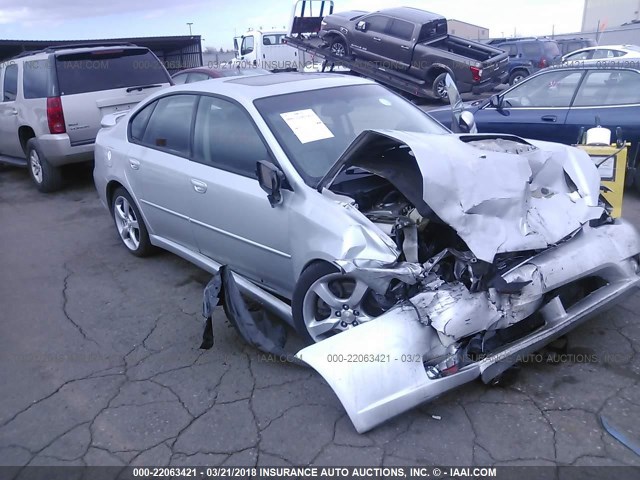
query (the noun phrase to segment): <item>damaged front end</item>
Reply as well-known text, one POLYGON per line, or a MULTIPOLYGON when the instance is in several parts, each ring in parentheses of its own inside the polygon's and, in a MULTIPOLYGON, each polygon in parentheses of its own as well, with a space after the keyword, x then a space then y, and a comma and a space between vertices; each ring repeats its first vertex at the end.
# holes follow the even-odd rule
POLYGON ((335 261, 344 273, 368 284, 385 312, 379 317, 301 350, 296 356, 317 370, 336 392, 357 430, 363 432, 408 409, 479 377, 487 383, 514 363, 577 326, 582 321, 640 286, 639 267, 640 240, 633 227, 621 220, 613 221, 599 204, 599 174, 586 154, 576 149, 542 142, 528 142, 517 137, 484 135, 446 136, 370 130, 361 134, 317 187, 353 199, 355 207, 397 243, 401 256, 392 264, 361 258, 348 258, 335 261), (370 187, 362 189, 365 179, 370 187))

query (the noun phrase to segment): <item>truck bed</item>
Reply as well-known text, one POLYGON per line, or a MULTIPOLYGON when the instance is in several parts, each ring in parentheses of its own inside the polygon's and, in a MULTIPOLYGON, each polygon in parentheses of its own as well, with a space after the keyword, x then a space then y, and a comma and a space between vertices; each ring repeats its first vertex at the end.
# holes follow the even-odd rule
POLYGON ((441 49, 464 57, 471 58, 480 62, 485 62, 499 56, 506 56, 503 51, 491 46, 451 35, 446 36, 430 40, 419 44, 433 48, 441 49))

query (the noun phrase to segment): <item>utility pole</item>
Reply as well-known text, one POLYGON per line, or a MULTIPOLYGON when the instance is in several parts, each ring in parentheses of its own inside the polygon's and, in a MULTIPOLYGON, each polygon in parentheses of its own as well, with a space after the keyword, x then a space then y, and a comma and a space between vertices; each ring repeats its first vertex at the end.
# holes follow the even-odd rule
POLYGON ((187 24, 189 28, 189 33, 191 37, 192 34, 192 28, 193 22, 189 22, 185 23, 187 24))

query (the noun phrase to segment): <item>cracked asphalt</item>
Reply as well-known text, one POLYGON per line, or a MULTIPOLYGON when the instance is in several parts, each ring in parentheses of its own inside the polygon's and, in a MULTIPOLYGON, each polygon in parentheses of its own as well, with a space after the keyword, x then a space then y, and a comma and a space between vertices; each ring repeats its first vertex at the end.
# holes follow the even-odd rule
MULTIPOLYGON (((121 245, 111 219, 98 200, 89 170, 76 169, 71 186, 57 194, 40 195, 31 185, 25 170, 0 166, 0 465, 383 465, 640 465, 640 458, 602 429, 599 414, 631 438, 640 440, 640 296, 635 296, 569 334, 566 361, 534 361, 524 364, 512 378, 497 387, 475 382, 399 417, 361 436, 356 433, 335 395, 318 374, 302 367, 273 361, 242 343, 219 307, 214 316, 215 347, 200 351, 203 326, 200 301, 209 274, 166 252, 147 259, 136 259, 121 245)), ((624 214, 640 226, 640 198, 628 192, 624 214)))

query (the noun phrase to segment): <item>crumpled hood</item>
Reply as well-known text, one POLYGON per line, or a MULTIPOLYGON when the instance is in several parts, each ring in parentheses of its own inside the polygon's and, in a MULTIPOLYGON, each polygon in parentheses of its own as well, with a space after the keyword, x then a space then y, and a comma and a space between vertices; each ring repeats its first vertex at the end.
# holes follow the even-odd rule
POLYGON ((318 188, 328 187, 340 171, 350 166, 360 167, 387 178, 422 212, 429 209, 455 230, 478 259, 491 262, 497 253, 547 248, 569 236, 590 220, 599 218, 604 211, 598 204, 600 177, 596 167, 587 154, 579 149, 549 142, 529 141, 510 135, 441 135, 389 130, 372 130, 364 132, 355 140, 320 183, 318 188), (393 174, 398 162, 415 162, 422 178, 393 174), (386 153, 398 148, 404 146, 406 155, 389 158, 386 153))

